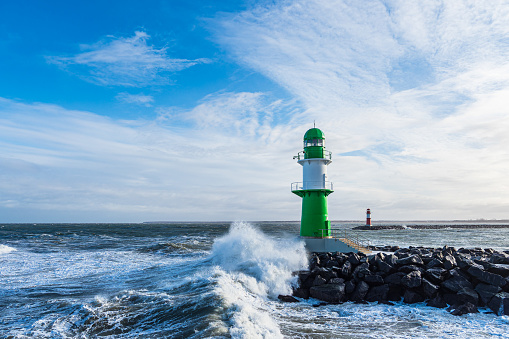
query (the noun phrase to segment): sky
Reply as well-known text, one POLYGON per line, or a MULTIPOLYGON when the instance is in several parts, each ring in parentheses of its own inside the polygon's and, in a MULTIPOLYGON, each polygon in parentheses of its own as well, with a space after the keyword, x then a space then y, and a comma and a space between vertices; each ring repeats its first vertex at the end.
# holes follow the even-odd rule
POLYGON ((290 1, 248 0, 46 1, 0 1, 0 222, 95 222, 300 220, 301 199, 290 191, 291 183, 302 181, 302 168, 292 157, 302 150, 302 136, 314 124, 324 132, 326 146, 333 156, 327 172, 336 192, 328 196, 329 220, 362 220, 368 207, 374 220, 509 219, 509 2, 502 0, 417 1, 413 0, 294 0, 290 1))

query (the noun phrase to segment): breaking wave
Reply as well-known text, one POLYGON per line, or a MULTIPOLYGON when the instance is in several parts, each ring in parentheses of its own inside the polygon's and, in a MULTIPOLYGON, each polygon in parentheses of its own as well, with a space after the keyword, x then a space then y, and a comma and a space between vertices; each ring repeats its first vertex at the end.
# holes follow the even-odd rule
POLYGON ((239 338, 282 338, 281 331, 271 312, 271 305, 269 301, 274 299, 280 294, 290 294, 292 287, 297 284, 297 277, 293 276, 292 272, 305 269, 308 265, 304 243, 294 238, 277 240, 269 237, 248 223, 236 222, 231 227, 228 233, 214 242, 212 249, 211 257, 214 268, 215 293, 219 296, 222 304, 223 311, 227 316, 227 326, 232 337, 239 338))

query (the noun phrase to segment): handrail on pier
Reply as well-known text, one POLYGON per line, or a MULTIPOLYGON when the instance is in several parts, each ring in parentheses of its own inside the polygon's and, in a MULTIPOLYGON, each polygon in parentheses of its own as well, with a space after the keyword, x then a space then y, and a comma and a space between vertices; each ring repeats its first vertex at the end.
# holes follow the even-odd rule
POLYGON ((332 229, 320 229, 322 238, 334 238, 340 240, 346 240, 345 243, 350 246, 357 250, 366 249, 370 250, 370 240, 356 234, 349 233, 344 229, 330 228, 332 229))

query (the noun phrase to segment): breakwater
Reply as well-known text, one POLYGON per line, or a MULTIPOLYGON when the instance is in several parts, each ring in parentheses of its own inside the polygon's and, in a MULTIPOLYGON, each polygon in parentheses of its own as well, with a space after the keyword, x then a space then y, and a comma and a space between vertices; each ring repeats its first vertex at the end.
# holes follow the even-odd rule
MULTIPOLYGON (((412 247, 400 248, 388 246, 374 250, 395 251, 390 253, 381 252, 369 255, 358 253, 311 253, 309 270, 297 272, 299 279, 299 286, 293 290, 293 296, 306 299, 311 297, 327 303, 339 303, 350 301, 361 303, 368 302, 390 303, 394 301, 402 301, 409 304, 423 302, 430 306, 448 309, 454 315, 478 312, 478 307, 486 307, 498 315, 509 315, 509 251, 498 251, 478 248, 472 249, 461 248, 457 250, 451 247, 435 248, 412 247)), ((299 301, 291 296, 279 296, 282 301, 299 301)))
POLYGON ((410 229, 443 229, 447 228, 456 229, 468 229, 491 228, 509 228, 509 224, 411 224, 407 225, 386 225, 358 226, 351 228, 354 230, 388 230, 393 229, 397 230, 410 229))

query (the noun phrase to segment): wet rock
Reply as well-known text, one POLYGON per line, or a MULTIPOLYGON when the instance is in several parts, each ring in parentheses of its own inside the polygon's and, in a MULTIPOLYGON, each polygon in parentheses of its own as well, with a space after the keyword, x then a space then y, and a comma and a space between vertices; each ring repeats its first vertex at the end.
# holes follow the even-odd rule
POLYGON ((481 300, 481 304, 483 305, 487 305, 488 303, 495 294, 499 293, 502 289, 498 286, 489 285, 484 283, 480 283, 475 287, 475 291, 479 294, 481 300))
POLYGON ((371 271, 369 269, 369 265, 368 263, 365 263, 361 264, 355 268, 352 274, 355 280, 363 280, 365 276, 370 275, 371 273, 371 271))
POLYGON ((397 263, 398 258, 393 254, 389 254, 384 257, 383 261, 392 267, 394 267, 397 263))
POLYGON ((404 265, 399 268, 398 271, 403 272, 407 274, 414 271, 421 271, 421 274, 425 270, 415 265, 404 265))
POLYGON ((491 273, 497 274, 503 277, 508 277, 509 275, 509 264, 489 264, 487 268, 487 272, 488 271, 491 273))
POLYGON ((314 286, 310 288, 310 295, 314 298, 331 303, 339 303, 344 299, 345 295, 345 284, 326 284, 319 286, 314 286))
POLYGON ((312 286, 318 286, 323 285, 327 283, 327 280, 321 276, 319 275, 317 276, 316 276, 313 282, 312 286))
POLYGON ((421 272, 419 271, 414 271, 402 277, 401 282, 402 285, 408 288, 415 288, 420 286, 421 284, 421 272))
POLYGON ((373 275, 368 275, 364 277, 364 281, 368 283, 370 285, 375 286, 384 284, 384 280, 383 279, 380 275, 372 274, 373 275))
POLYGON ((464 278, 460 276, 455 276, 451 278, 444 281, 441 285, 441 287, 452 292, 457 292, 463 288, 467 287, 472 289, 473 287, 471 283, 467 280, 464 278))
POLYGON ((426 270, 424 273, 424 276, 434 283, 437 284, 441 283, 445 278, 448 272, 444 269, 442 268, 437 267, 426 270))
POLYGON ((381 262, 377 262, 377 266, 376 266, 379 272, 386 274, 388 274, 394 271, 394 267, 388 264, 384 261, 379 261, 381 262))
POLYGON ((393 285, 401 285, 401 280, 405 275, 405 273, 401 272, 397 272, 385 277, 384 282, 393 285))
POLYGON ((393 301, 400 301, 403 296, 404 292, 404 290, 401 286, 393 285, 389 285, 389 291, 387 297, 388 300, 393 301))
POLYGON ((443 262, 441 260, 434 258, 432 258, 426 265, 427 268, 439 267, 443 267, 443 262))
POLYGON ((360 258, 358 254, 356 253, 351 253, 347 260, 354 266, 359 265, 360 263, 360 258))
POLYGON ((350 297, 350 300, 358 302, 362 301, 365 297, 368 292, 369 288, 369 286, 366 282, 362 281, 360 281, 356 286, 354 291, 350 297))
POLYGON ((329 284, 342 284, 346 281, 342 278, 332 278, 334 279, 330 279, 329 284))
POLYGON ((470 267, 467 272, 472 276, 485 283, 492 285, 503 287, 506 283, 505 279, 501 276, 500 275, 484 271, 477 267, 470 267))
POLYGON ((490 263, 497 264, 509 264, 509 258, 506 254, 502 253, 493 253, 489 261, 490 263))
POLYGON ((350 261, 345 261, 339 273, 341 277, 347 279, 351 276, 352 270, 352 265, 350 261))
POLYGON ((278 295, 278 299, 284 302, 299 302, 299 300, 292 296, 286 295, 278 295))
POLYGON ((349 294, 353 293, 356 287, 356 285, 354 281, 352 280, 350 280, 345 283, 345 291, 348 295, 349 294))
POLYGON ((376 301, 380 302, 384 302, 387 301, 387 297, 389 292, 389 287, 386 283, 385 285, 381 285, 372 287, 369 291, 365 297, 365 300, 372 302, 376 301))
POLYGON ((455 259, 452 255, 447 255, 444 257, 443 264, 445 269, 450 270, 457 266, 457 263, 455 259))
POLYGON ((500 292, 496 294, 492 297, 492 298, 488 304, 488 306, 495 314, 500 315, 509 315, 509 293, 505 292, 500 292))
POLYGON ((293 296, 300 298, 307 299, 311 296, 310 295, 309 289, 303 288, 295 288, 293 292, 293 296))
POLYGON ((438 295, 428 301, 426 304, 428 306, 439 308, 445 308, 447 307, 447 303, 446 303, 443 298, 439 293, 438 295))
POLYGON ((435 296, 438 292, 440 287, 428 281, 427 279, 423 278, 422 279, 422 283, 421 283, 423 290, 424 294, 427 298, 431 298, 435 296))
POLYGON ((422 265, 424 264, 421 258, 417 255, 411 255, 411 256, 404 258, 399 259, 397 260, 397 264, 401 266, 406 265, 422 265))
POLYGON ((338 276, 337 275, 332 269, 322 268, 324 267, 320 267, 319 268, 315 268, 312 272, 313 274, 322 276, 327 281, 338 276))
POLYGON ((451 314, 454 315, 459 316, 470 313, 478 313, 478 311, 477 306, 469 302, 468 302, 458 305, 454 305, 452 308, 451 314))
POLYGON ((415 291, 413 290, 406 290, 403 297, 403 301, 406 303, 412 304, 413 303, 423 302, 425 300, 423 296, 415 291))
POLYGON ((479 304, 479 297, 477 293, 477 292, 470 288, 466 287, 465 287, 460 290, 457 293, 458 296, 463 303, 470 303, 476 306, 479 304))

